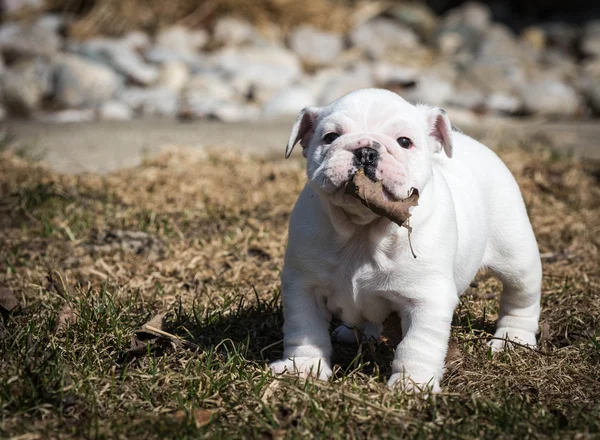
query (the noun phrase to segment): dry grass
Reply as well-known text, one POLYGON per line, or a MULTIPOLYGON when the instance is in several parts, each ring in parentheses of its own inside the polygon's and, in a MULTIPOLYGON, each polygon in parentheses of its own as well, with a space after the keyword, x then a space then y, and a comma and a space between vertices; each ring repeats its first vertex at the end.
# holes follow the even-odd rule
MULTIPOLYGON (((210 26, 220 16, 231 15, 243 18, 264 29, 272 23, 276 23, 285 31, 302 23, 310 23, 318 27, 336 30, 346 30, 350 24, 354 13, 358 11, 365 13, 373 9, 373 5, 361 4, 353 0, 180 0, 164 1, 160 0, 50 0, 44 5, 45 10, 73 15, 74 19, 69 25, 69 34, 79 37, 87 37, 98 34, 118 36, 128 31, 139 29, 148 31, 152 33, 164 26, 175 24, 181 24, 192 27, 210 26)), ((25 10, 19 13, 20 18, 29 18, 37 15, 40 11, 25 10)))
POLYGON ((429 399, 388 392, 385 388, 394 346, 384 342, 358 347, 335 346, 336 375, 331 383, 304 382, 293 378, 274 379, 263 370, 266 362, 281 356, 281 315, 278 290, 289 212, 304 182, 302 162, 248 157, 228 152, 197 153, 173 149, 137 168, 108 175, 64 176, 5 152, 0 161, 0 282, 15 292, 21 307, 4 315, 0 325, 0 437, 28 435, 22 438, 126 438, 257 437, 448 437, 452 438, 567 437, 598 437, 600 430, 600 267, 600 166, 514 148, 501 151, 523 190, 544 259, 541 351, 521 349, 490 358, 483 340, 493 327, 500 285, 484 273, 463 297, 455 316, 452 353, 444 382, 445 394, 429 399), (157 314, 165 314, 164 334, 138 332, 139 328, 157 314))

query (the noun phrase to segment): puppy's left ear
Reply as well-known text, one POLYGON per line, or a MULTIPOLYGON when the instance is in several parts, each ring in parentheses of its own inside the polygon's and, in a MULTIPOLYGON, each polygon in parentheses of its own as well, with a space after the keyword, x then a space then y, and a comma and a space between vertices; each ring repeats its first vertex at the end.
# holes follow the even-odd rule
POLYGON ((285 158, 289 158, 296 144, 300 142, 304 150, 308 146, 310 139, 314 133, 316 120, 319 112, 319 107, 310 106, 304 108, 299 114, 290 134, 290 136, 286 147, 285 158))
POLYGON ((445 110, 436 107, 429 110, 427 116, 427 121, 431 136, 433 137, 435 141, 439 143, 448 157, 451 158, 453 153, 452 134, 452 126, 445 110))

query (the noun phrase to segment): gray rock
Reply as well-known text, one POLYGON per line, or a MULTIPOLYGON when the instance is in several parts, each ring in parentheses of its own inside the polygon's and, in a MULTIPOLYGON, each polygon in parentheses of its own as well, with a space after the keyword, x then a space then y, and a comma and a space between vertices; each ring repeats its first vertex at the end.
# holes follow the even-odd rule
POLYGON ((521 112, 523 108, 523 102, 521 98, 515 94, 500 92, 495 92, 488 96, 485 103, 485 106, 487 110, 495 114, 506 114, 508 115, 517 114, 521 112))
POLYGON ((186 92, 196 92, 209 93, 213 96, 218 99, 227 101, 239 98, 235 90, 227 79, 215 72, 207 72, 195 75, 191 78, 186 86, 186 92))
POLYGON ((583 79, 600 79, 600 58, 592 58, 583 63, 581 67, 582 75, 583 79))
POLYGON ((580 35, 580 31, 577 26, 566 23, 555 22, 553 23, 548 23, 540 25, 540 26, 545 32, 548 45, 558 49, 564 53, 573 54, 575 50, 577 41, 580 35))
POLYGON ((481 122, 481 117, 472 111, 467 109, 454 107, 450 106, 445 106, 444 109, 447 113, 449 117, 451 122, 454 126, 461 127, 478 126, 481 122))
POLYGON ((325 105, 356 89, 374 87, 374 80, 369 66, 364 64, 345 71, 337 72, 333 70, 323 75, 324 77, 320 80, 322 87, 318 96, 318 105, 325 105))
POLYGON ((290 47, 300 58, 304 62, 310 65, 319 66, 331 65, 343 50, 344 43, 341 35, 333 33, 321 31, 310 25, 301 25, 292 32, 290 39, 290 47))
POLYGON ((600 115, 600 79, 590 85, 587 91, 587 95, 588 101, 593 111, 596 115, 600 115))
POLYGON ((513 31, 505 25, 501 24, 492 24, 489 28, 483 35, 477 58, 479 62, 490 65, 505 66, 520 66, 527 62, 533 62, 538 54, 520 45, 513 31))
POLYGON ((159 75, 159 71, 157 67, 146 63, 139 53, 135 49, 130 42, 105 38, 95 38, 86 41, 73 48, 73 50, 87 57, 105 62, 110 65, 116 70, 138 84, 147 85, 153 85, 158 79, 159 75))
POLYGON ((468 2, 452 10, 444 17, 440 26, 435 36, 435 42, 443 54, 448 55, 452 55, 463 54, 472 55, 477 52, 482 36, 491 24, 491 13, 488 7, 480 3, 468 2))
POLYGON ((236 104, 241 104, 241 101, 232 86, 218 74, 212 73, 195 75, 189 82, 182 94, 182 101, 180 113, 181 117, 189 119, 202 119, 213 115, 222 107, 232 102, 236 104))
POLYGON ((163 87, 170 89, 176 92, 181 91, 188 82, 190 75, 187 65, 181 62, 173 61, 164 64, 161 68, 157 85, 163 87))
POLYGON ((76 123, 93 121, 95 118, 95 111, 92 109, 69 109, 55 112, 43 112, 35 114, 35 119, 42 122, 59 123, 76 123))
POLYGON ((306 87, 298 86, 291 86, 293 87, 283 89, 279 92, 265 104, 263 112, 266 117, 275 117, 285 115, 294 115, 298 114, 300 110, 307 106, 314 105, 316 104, 316 97, 312 90, 306 87))
POLYGON ((395 86, 406 87, 416 84, 421 71, 420 69, 393 64, 385 62, 377 62, 372 65, 373 78, 378 86, 385 87, 391 87, 395 86))
POLYGON ((65 25, 65 16, 57 14, 45 14, 38 18, 35 22, 34 26, 44 29, 53 34, 58 35, 63 29, 65 25))
POLYGON ((171 50, 159 47, 152 47, 144 52, 144 58, 151 63, 160 65, 171 62, 182 62, 186 64, 191 72, 196 72, 201 70, 206 64, 205 57, 201 54, 189 54, 177 51, 171 51, 171 50))
POLYGON ((0 103, 0 122, 5 120, 7 116, 7 112, 5 108, 0 103))
POLYGON ((133 119, 133 112, 131 108, 125 104, 121 102, 112 100, 102 103, 97 110, 97 118, 101 120, 110 120, 125 121, 133 119))
POLYGON ((40 59, 29 59, 20 61, 13 65, 4 73, 0 79, 2 84, 2 94, 4 98, 4 103, 11 115, 20 116, 31 116, 40 106, 42 100, 52 94, 52 71, 49 65, 40 59))
POLYGON ((83 107, 93 107, 113 97, 121 83, 117 74, 108 67, 86 59, 72 55, 60 55, 55 62, 54 78, 55 82, 54 100, 57 105, 64 108, 83 107))
POLYGON ((208 42, 208 34, 205 30, 194 31, 181 26, 176 25, 160 31, 156 38, 154 47, 148 49, 145 53, 145 58, 151 62, 160 64, 173 61, 184 62, 190 67, 195 69, 200 67, 205 61, 198 51, 208 42))
POLYGON ((491 58, 486 60, 477 60, 469 65, 463 75, 468 80, 473 82, 484 91, 489 94, 500 92, 508 94, 518 94, 518 91, 523 87, 527 80, 527 73, 524 67, 517 64, 498 65, 496 61, 491 58))
POLYGON ((151 85, 158 79, 159 73, 156 67, 146 64, 138 53, 130 49, 120 45, 110 52, 110 60, 112 65, 120 72, 136 82, 145 85, 151 85))
POLYGON ((179 51, 187 53, 195 53, 205 46, 208 41, 208 33, 204 30, 192 30, 180 25, 175 25, 160 31, 156 37, 155 44, 156 46, 174 51, 179 51))
POLYGON ((55 31, 46 26, 40 25, 25 26, 18 23, 7 23, 0 27, 0 51, 7 59, 26 58, 36 56, 50 56, 57 53, 62 44, 62 40, 55 31))
POLYGON ((456 78, 456 73, 449 65, 437 65, 423 72, 418 78, 417 82, 411 87, 402 90, 402 96, 406 99, 412 102, 423 102, 431 105, 442 106, 448 104, 455 91, 454 83, 456 78))
POLYGON ((452 94, 447 99, 447 103, 452 106, 477 111, 483 108, 486 98, 485 93, 480 89, 474 86, 471 82, 465 81, 461 81, 456 85, 452 94))
POLYGON ((596 21, 592 21, 587 24, 584 30, 584 33, 581 42, 581 50, 583 54, 588 56, 595 57, 600 57, 600 20, 596 21))
POLYGON ((239 46, 253 41, 257 36, 257 31, 249 22, 233 17, 223 17, 218 20, 213 31, 213 42, 218 45, 223 46, 239 46))
POLYGON ((299 78, 302 72, 300 62, 294 53, 283 48, 273 47, 249 47, 244 49, 232 48, 226 48, 216 52, 213 56, 212 61, 216 69, 224 74, 237 92, 245 96, 253 96, 259 103, 267 101, 277 91, 289 85, 299 78))
POLYGON ((549 74, 556 77, 567 78, 574 78, 578 76, 579 72, 579 67, 577 64, 575 57, 565 53, 555 48, 551 48, 543 52, 541 58, 544 74, 548 75, 549 74))
POLYGON ((151 40, 149 36, 145 33, 141 31, 133 31, 128 33, 118 41, 122 44, 133 50, 143 50, 147 48, 151 45, 151 40))
POLYGON ((159 116, 174 117, 178 114, 179 101, 178 94, 172 90, 164 87, 153 87, 149 88, 131 87, 122 91, 119 95, 119 99, 124 103, 136 111, 145 116, 159 116))
POLYGON ((229 103, 225 103, 217 108, 209 115, 223 122, 238 122, 254 120, 260 116, 260 111, 257 106, 250 104, 229 103))
POLYGON ((369 56, 375 59, 381 59, 396 51, 400 51, 413 50, 419 47, 418 37, 411 29, 404 26, 391 19, 378 17, 359 26, 352 31, 350 35, 350 40, 353 45, 363 50, 369 56))
POLYGON ((36 10, 40 9, 47 3, 43 0, 2 0, 0 5, 5 13, 10 15, 21 11, 25 9, 31 9, 36 10))
POLYGON ((420 35, 422 39, 427 40, 432 36, 439 23, 439 19, 433 11, 424 3, 403 3, 392 7, 388 11, 388 13, 401 23, 404 25, 408 26, 420 35))
POLYGON ((574 88, 559 80, 550 78, 544 78, 529 83, 523 88, 522 93, 524 104, 525 112, 546 116, 573 116, 582 110, 582 102, 581 98, 574 88))

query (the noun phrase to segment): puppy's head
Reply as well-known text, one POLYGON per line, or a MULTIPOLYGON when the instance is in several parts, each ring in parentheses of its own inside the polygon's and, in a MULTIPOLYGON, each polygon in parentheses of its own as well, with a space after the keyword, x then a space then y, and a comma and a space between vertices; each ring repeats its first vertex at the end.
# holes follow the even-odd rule
POLYGON ((452 157, 452 138, 450 122, 444 110, 421 105, 412 105, 393 92, 377 89, 362 89, 348 94, 324 107, 307 107, 301 111, 292 130, 286 151, 286 158, 290 155, 295 145, 299 142, 307 159, 307 172, 310 185, 336 205, 354 213, 366 215, 357 199, 345 194, 345 186, 359 168, 364 168, 366 175, 374 181, 381 181, 385 196, 392 200, 406 199, 412 186, 421 191, 431 177, 433 162, 438 154, 452 157))

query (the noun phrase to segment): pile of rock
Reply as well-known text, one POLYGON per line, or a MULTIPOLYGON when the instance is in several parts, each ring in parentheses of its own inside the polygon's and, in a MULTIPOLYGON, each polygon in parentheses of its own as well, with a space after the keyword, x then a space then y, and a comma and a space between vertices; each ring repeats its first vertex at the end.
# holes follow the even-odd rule
POLYGON ((304 106, 324 104, 354 89, 364 87, 385 87, 398 92, 407 99, 463 110, 466 114, 539 115, 557 117, 585 117, 600 114, 600 22, 590 22, 584 29, 557 23, 527 28, 519 36, 503 24, 492 22, 489 9, 479 3, 468 3, 439 18, 422 4, 394 5, 379 15, 357 25, 345 36, 303 24, 284 35, 275 27, 259 31, 249 23, 230 17, 221 18, 211 30, 194 30, 174 25, 152 37, 136 31, 118 39, 98 37, 84 41, 67 40, 62 36, 63 18, 49 15, 29 24, 10 22, 0 26, 0 118, 22 117, 61 122, 95 120, 126 120, 140 116, 156 116, 187 119, 216 118, 227 122, 295 114, 304 106))

